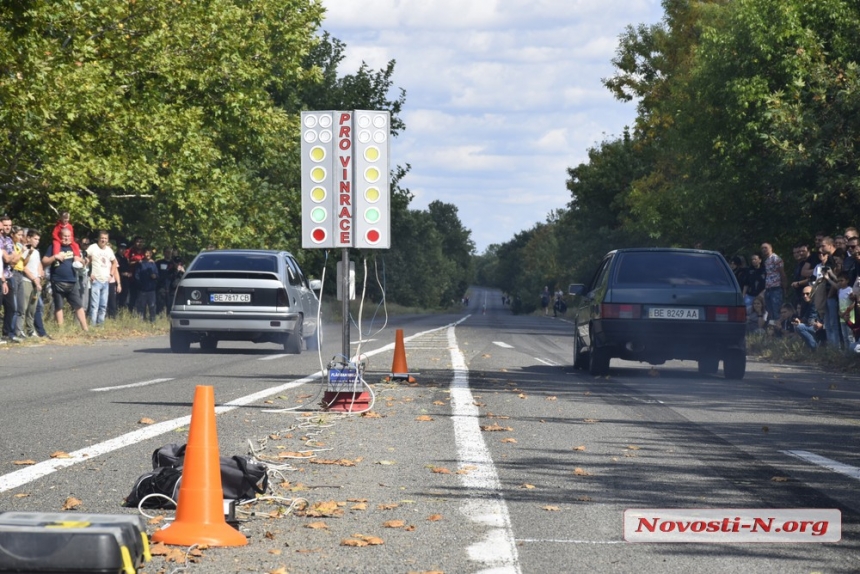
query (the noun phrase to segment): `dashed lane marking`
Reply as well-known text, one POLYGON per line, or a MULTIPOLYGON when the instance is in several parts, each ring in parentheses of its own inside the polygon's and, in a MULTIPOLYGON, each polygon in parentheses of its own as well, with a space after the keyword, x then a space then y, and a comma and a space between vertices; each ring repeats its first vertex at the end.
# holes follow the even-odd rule
POLYGON ((493 345, 494 344, 500 347, 505 348, 511 349, 514 348, 513 346, 503 342, 497 341, 493 341, 493 345))
POLYGON ((168 382, 174 380, 173 378, 160 378, 156 379, 124 385, 117 386, 96 388, 90 389, 93 392, 103 392, 123 389, 139 387, 145 386, 152 385, 164 382, 168 382))

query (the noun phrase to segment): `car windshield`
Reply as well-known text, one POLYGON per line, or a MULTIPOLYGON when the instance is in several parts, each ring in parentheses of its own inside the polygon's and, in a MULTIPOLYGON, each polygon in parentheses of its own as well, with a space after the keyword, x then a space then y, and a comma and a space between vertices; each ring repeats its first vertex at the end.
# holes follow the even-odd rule
POLYGON ((215 271, 268 272, 277 273, 277 256, 272 254, 244 254, 211 252, 199 255, 188 272, 215 271))
POLYGON ((732 277, 717 255, 704 253, 658 252, 633 252, 620 254, 616 278, 616 284, 700 285, 705 286, 732 286, 732 277))

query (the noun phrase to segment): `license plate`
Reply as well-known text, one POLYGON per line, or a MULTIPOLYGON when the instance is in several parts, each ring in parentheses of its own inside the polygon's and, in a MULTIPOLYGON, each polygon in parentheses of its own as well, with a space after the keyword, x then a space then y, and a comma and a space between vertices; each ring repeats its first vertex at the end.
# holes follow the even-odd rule
POLYGON ((237 294, 210 294, 210 302, 215 303, 231 303, 235 302, 242 303, 249 303, 251 300, 251 295, 247 293, 239 293, 237 294))
POLYGON ((667 308, 653 307, 648 309, 648 317, 651 319, 678 319, 699 320, 699 309, 695 308, 667 308))

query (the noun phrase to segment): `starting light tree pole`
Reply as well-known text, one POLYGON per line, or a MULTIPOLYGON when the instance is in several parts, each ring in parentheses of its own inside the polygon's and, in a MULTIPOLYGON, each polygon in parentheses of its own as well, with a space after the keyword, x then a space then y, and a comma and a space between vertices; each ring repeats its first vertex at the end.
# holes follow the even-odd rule
POLYGON ((386 111, 355 110, 351 111, 309 111, 301 113, 302 231, 302 247, 306 249, 322 249, 342 248, 341 284, 343 319, 342 352, 347 361, 350 355, 349 306, 350 291, 349 248, 372 249, 390 249, 390 195, 389 172, 390 113, 386 111))

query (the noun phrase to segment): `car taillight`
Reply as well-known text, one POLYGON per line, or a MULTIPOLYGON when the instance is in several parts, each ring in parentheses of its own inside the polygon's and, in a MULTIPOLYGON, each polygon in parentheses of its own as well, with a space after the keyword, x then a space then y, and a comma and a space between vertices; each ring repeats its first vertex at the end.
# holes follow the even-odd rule
POLYGON ((276 303, 277 307, 289 307, 289 298, 287 293, 284 288, 279 288, 277 292, 276 303))
POLYGON ((706 307, 706 317, 708 321, 725 322, 746 322, 746 310, 744 306, 736 307, 731 307, 718 306, 714 307, 706 307))
POLYGON ((613 304, 605 303, 601 305, 601 316, 605 319, 637 319, 641 318, 641 305, 637 304, 613 304))

